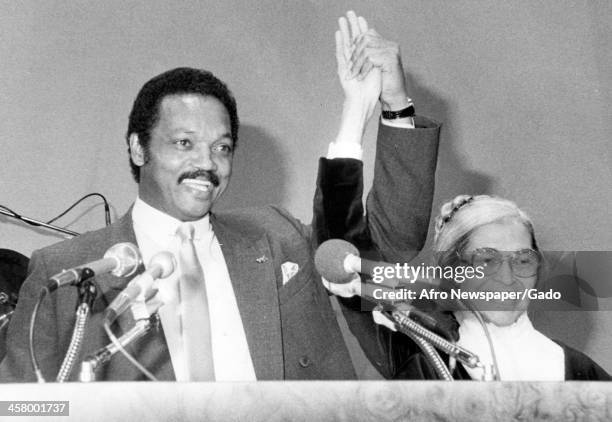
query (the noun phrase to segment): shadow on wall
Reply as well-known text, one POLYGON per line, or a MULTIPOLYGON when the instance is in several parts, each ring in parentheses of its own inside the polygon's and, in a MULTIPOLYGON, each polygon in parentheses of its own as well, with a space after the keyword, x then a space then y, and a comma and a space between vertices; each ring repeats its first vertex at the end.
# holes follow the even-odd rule
POLYGON ((223 195, 217 209, 228 209, 271 204, 281 204, 286 198, 286 187, 287 174, 286 161, 279 141, 261 128, 246 124, 241 126, 238 143, 233 162, 233 172, 228 189, 223 195))
POLYGON ((439 93, 422 84, 412 75, 406 74, 406 80, 409 88, 413 94, 418 108, 423 115, 432 116, 442 124, 441 138, 440 142, 434 202, 433 216, 437 215, 439 205, 461 194, 494 194, 491 190, 494 183, 493 177, 469 168, 464 163, 460 149, 461 135, 456 125, 453 110, 461 105, 452 106, 439 93))
POLYGON ((419 78, 413 75, 405 74, 407 86, 415 102, 418 114, 433 118, 442 124, 436 174, 436 184, 427 241, 422 251, 412 262, 416 264, 432 262, 432 249, 434 234, 434 222, 442 204, 461 194, 491 194, 494 179, 490 176, 467 167, 460 151, 460 144, 461 136, 455 122, 453 108, 443 96, 438 92, 420 82, 419 78))

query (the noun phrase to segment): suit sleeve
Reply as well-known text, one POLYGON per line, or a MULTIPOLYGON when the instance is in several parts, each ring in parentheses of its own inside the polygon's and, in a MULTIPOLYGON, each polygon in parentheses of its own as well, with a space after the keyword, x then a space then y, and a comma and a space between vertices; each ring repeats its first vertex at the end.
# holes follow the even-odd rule
MULTIPOLYGON (((414 258, 422 248, 426 240, 433 198, 440 128, 439 123, 417 116, 415 129, 402 129, 379 124, 373 186, 367 198, 367 214, 363 208, 363 166, 361 161, 348 159, 320 160, 317 188, 314 204, 313 230, 318 244, 330 238, 341 238, 354 244, 359 248, 362 255, 372 259, 393 262, 407 262, 414 258)), ((394 378, 405 359, 415 351, 415 345, 405 336, 392 333, 384 327, 379 327, 373 322, 370 311, 373 306, 355 297, 350 299, 339 298, 345 318, 351 331, 355 335, 366 355, 381 374, 387 378, 394 378)))
POLYGON ((364 216, 362 200, 363 192, 363 163, 359 160, 347 158, 327 159, 322 157, 319 161, 319 168, 317 180, 317 187, 314 198, 312 230, 313 234, 313 243, 315 247, 327 240, 336 238, 345 239, 350 241, 360 237, 364 229, 364 216))
POLYGON ((364 255, 393 262, 407 262, 414 258, 423 247, 427 234, 433 198, 440 126, 436 122, 417 116, 415 129, 405 129, 390 127, 383 124, 379 125, 373 185, 367 199, 367 214, 364 210, 362 201, 363 189, 363 165, 361 161, 352 159, 320 159, 316 193, 314 198, 313 233, 317 245, 330 238, 341 238, 355 244, 364 255))
MULTIPOLYGON (((20 291, 18 303, 9 325, 7 335, 7 353, 0 366, 0 382, 35 382, 36 380, 30 359, 29 348, 29 331, 30 319, 35 304, 39 297, 41 289, 48 280, 44 258, 38 251, 33 253, 28 270, 28 277, 24 282, 20 291)), ((47 295, 39 308, 34 337, 35 350, 37 358, 45 379, 53 380, 59 369, 57 361, 58 352, 56 319, 55 314, 55 295, 47 295)))
POLYGON ((363 230, 364 238, 360 240, 359 246, 368 250, 375 250, 383 260, 390 262, 407 262, 414 258, 423 247, 427 235, 433 199, 440 127, 436 122, 417 116, 415 129, 401 129, 379 124, 373 186, 368 196, 367 205, 366 226, 363 230))

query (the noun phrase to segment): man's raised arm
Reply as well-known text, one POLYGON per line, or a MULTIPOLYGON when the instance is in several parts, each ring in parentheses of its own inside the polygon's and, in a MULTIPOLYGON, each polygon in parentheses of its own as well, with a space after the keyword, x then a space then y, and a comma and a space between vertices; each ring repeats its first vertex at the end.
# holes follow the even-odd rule
POLYGON ((341 124, 336 141, 331 144, 328 159, 321 159, 315 203, 313 226, 319 242, 331 238, 342 238, 354 244, 365 253, 393 262, 406 262, 413 258, 423 246, 426 238, 433 196, 439 132, 439 124, 414 114, 414 105, 407 92, 399 48, 398 44, 385 39, 367 25, 366 20, 350 12, 339 20, 339 29, 336 33, 336 55, 339 79, 345 94, 341 124), (362 135, 379 99, 383 115, 379 126, 373 185, 368 197, 366 216, 361 201, 363 186, 361 154, 362 135), (349 156, 355 160, 351 161, 335 159, 349 156))

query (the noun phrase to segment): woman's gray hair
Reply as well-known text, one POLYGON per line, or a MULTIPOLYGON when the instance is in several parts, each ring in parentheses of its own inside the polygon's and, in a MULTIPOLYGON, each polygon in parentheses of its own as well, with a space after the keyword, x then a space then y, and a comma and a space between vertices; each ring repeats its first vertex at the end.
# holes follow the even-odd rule
POLYGON ((457 252, 461 252, 466 247, 470 237, 474 230, 484 225, 508 219, 514 219, 525 225, 531 236, 533 249, 538 250, 535 238, 535 234, 531 218, 512 201, 500 197, 485 195, 472 196, 466 195, 459 195, 441 207, 440 214, 435 221, 435 233, 433 249, 435 254, 436 264, 441 266, 454 265, 458 260, 457 252))

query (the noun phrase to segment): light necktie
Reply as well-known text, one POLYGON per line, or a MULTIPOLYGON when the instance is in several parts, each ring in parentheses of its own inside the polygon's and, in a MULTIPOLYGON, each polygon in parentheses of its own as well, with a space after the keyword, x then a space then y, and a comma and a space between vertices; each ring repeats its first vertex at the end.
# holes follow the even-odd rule
POLYGON ((178 257, 180 272, 179 290, 180 294, 182 338, 190 381, 211 381, 215 379, 212 349, 212 341, 209 308, 204 280, 204 273, 197 257, 195 246, 193 241, 194 227, 191 223, 183 223, 178 227, 177 232, 180 242, 178 257))

